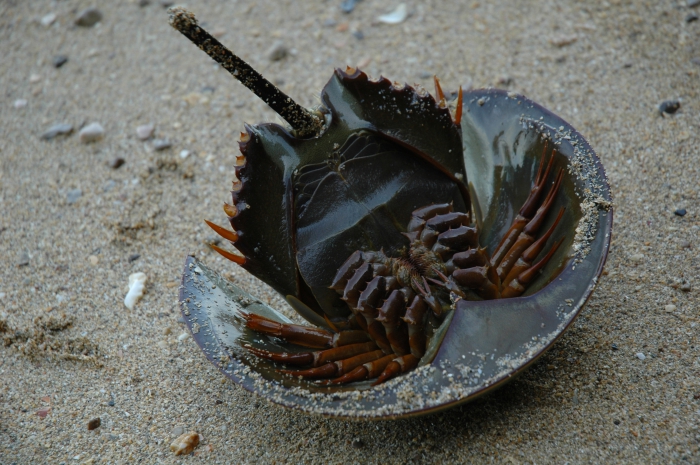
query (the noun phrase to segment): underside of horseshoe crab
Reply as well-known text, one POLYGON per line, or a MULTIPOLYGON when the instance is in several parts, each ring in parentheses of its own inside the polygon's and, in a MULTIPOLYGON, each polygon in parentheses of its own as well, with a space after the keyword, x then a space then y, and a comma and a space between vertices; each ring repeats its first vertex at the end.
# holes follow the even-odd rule
POLYGON ((245 127, 233 176, 232 201, 223 205, 232 229, 206 222, 234 247, 211 247, 276 289, 309 325, 295 324, 195 259, 188 256, 180 292, 182 312, 196 342, 223 373, 242 386, 283 405, 331 416, 389 418, 432 412, 461 403, 505 382, 541 355, 574 319, 594 288, 606 258, 612 224, 611 199, 603 168, 587 142, 565 121, 524 97, 498 90, 478 90, 445 95, 436 79, 435 96, 420 88, 396 84, 384 78, 373 80, 357 69, 337 70, 321 93, 321 106, 312 112, 296 105, 199 27, 190 12, 174 8, 170 22, 282 115, 292 127, 269 123, 245 127))

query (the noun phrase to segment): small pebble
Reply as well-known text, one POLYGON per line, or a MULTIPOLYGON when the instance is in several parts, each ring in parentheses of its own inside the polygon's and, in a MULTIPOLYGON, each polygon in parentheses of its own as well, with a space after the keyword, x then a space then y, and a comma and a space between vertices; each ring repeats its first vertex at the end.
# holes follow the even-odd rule
POLYGON ((387 14, 379 16, 377 19, 380 22, 387 24, 397 24, 401 23, 407 19, 408 15, 408 11, 407 7, 405 3, 401 3, 391 12, 387 14))
POLYGON ((278 61, 284 59, 288 54, 288 50, 283 41, 277 41, 267 50, 266 55, 270 61, 278 61))
POLYGON ((90 431, 94 430, 101 426, 101 418, 97 417, 90 420, 87 425, 87 429, 90 431))
POLYGON ((40 21, 41 25, 45 27, 49 27, 50 26, 54 23, 57 18, 56 14, 54 13, 49 13, 42 17, 40 21))
POLYGON ((81 142, 86 144, 98 141, 104 137, 104 129, 98 122, 94 122, 82 128, 79 133, 79 137, 81 142))
POLYGON ((561 35, 550 39, 551 44, 557 47, 562 47, 570 45, 574 43, 578 40, 578 36, 574 34, 569 35, 561 35))
POLYGON ((668 114, 674 114, 681 106, 680 101, 676 100, 669 100, 662 102, 659 106, 659 113, 663 115, 668 114))
POLYGON ((31 74, 29 78, 29 82, 33 84, 38 82, 41 81, 41 76, 37 74, 31 74))
POLYGON ((695 57, 691 59, 691 63, 695 64, 700 66, 700 57, 695 57))
POLYGON ((97 256, 93 255, 91 255, 90 254, 89 259, 90 264, 94 266, 98 264, 99 260, 97 256))
POLYGON ((130 263, 135 261, 139 259, 140 258, 140 254, 133 254, 128 257, 128 262, 130 263))
POLYGON ((73 126, 70 124, 61 123, 50 127, 50 128, 41 135, 41 139, 46 140, 50 140, 60 135, 67 135, 73 132, 73 126))
POLYGON ((159 0, 159 4, 164 8, 168 8, 172 6, 175 2, 171 0, 159 0))
POLYGON ((21 267, 22 266, 26 266, 30 263, 30 258, 27 252, 22 252, 19 257, 18 262, 17 260, 17 265, 21 267))
POLYGON ((677 308, 676 306, 672 304, 667 304, 669 305, 665 305, 664 309, 666 313, 671 313, 675 312, 677 308))
POLYGON ((352 440, 352 447, 358 449, 364 447, 364 443, 361 439, 357 438, 356 438, 352 440))
POLYGON ((685 21, 688 23, 690 23, 698 20, 699 17, 698 14, 693 12, 694 13, 690 13, 686 16, 685 21))
POLYGON ((185 159, 186 158, 190 155, 190 151, 188 150, 182 150, 179 155, 181 159, 185 159))
POLYGON ((613 342, 611 346, 612 350, 618 350, 618 346, 614 343, 613 342))
POLYGON ((185 433, 185 427, 183 426, 175 426, 171 432, 171 436, 176 438, 177 437, 178 437, 185 433))
POLYGON ((153 142, 153 148, 157 151, 165 150, 166 149, 171 147, 172 145, 170 141, 166 139, 154 139, 153 142))
POLYGON ((364 38, 364 34, 361 30, 357 30, 353 32, 352 31, 353 36, 357 39, 359 40, 363 40, 364 38))
POLYGON ((66 200, 69 205, 71 205, 75 203, 82 197, 83 193, 81 189, 77 188, 69 191, 66 195, 66 200))
POLYGON ((64 64, 68 62, 68 57, 65 55, 57 55, 53 57, 52 62, 52 63, 55 68, 59 68, 63 66, 64 64))
POLYGON ((682 217, 686 215, 687 212, 686 209, 676 209, 674 212, 675 215, 678 216, 682 217))
POLYGON ((323 22, 323 26, 326 27, 333 27, 337 25, 337 21, 332 18, 328 18, 323 22))
POLYGON ((101 21, 103 16, 100 10, 94 7, 91 7, 81 11, 78 15, 75 20, 75 25, 83 27, 91 27, 100 21, 101 21))
POLYGON ((115 169, 117 169, 121 167, 125 162, 124 158, 120 157, 114 157, 109 163, 110 168, 115 169))
POLYGON ((183 434, 173 441, 170 446, 171 450, 176 456, 181 455, 186 455, 192 452, 197 445, 199 444, 200 440, 200 435, 195 432, 189 432, 183 434))
POLYGON ((645 360, 646 358, 646 356, 642 353, 640 352, 636 354, 636 357, 641 360, 645 360))
POLYGON ((700 0, 687 0, 687 6, 691 8, 695 7, 699 5, 700 5, 700 0))
POLYGON ((621 423, 620 420, 614 420, 614 423, 615 425, 619 425, 621 423))
POLYGON ((181 342, 185 340, 189 337, 189 333, 182 333, 178 336, 177 340, 181 342))
POLYGON ((150 4, 150 0, 139 0, 138 5, 143 8, 144 7, 148 6, 150 4))
POLYGON ((111 398, 108 402, 108 406, 112 407, 115 406, 115 401, 112 399, 111 398))
POLYGON ((643 261, 645 257, 644 254, 634 254, 630 256, 630 260, 637 262, 639 262, 643 261))
POLYGON ((357 4, 362 0, 343 0, 340 5, 340 8, 342 12, 348 14, 352 12, 357 4))
POLYGON ((421 71, 419 74, 419 78, 422 79, 428 79, 432 77, 433 75, 433 74, 427 71, 421 71))
POLYGON ((680 286, 680 290, 684 292, 690 292, 691 290, 691 285, 689 282, 685 282, 680 286))
POLYGON ((141 140, 146 140, 152 137, 155 128, 154 124, 145 124, 147 125, 142 125, 137 127, 136 129, 137 137, 141 140))
POLYGON ((14 101, 13 105, 15 109, 20 109, 26 107, 28 103, 27 100, 23 99, 18 99, 14 101))

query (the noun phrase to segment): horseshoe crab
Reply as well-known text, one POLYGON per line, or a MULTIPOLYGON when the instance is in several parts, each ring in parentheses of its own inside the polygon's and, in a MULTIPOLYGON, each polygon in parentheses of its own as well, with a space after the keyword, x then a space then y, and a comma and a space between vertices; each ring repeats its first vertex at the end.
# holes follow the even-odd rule
POLYGON ((590 146, 568 123, 530 100, 513 93, 492 89, 444 94, 436 77, 435 97, 417 87, 395 84, 384 78, 373 80, 359 69, 336 70, 321 93, 321 106, 315 110, 304 110, 198 26, 192 13, 178 7, 171 10, 171 23, 280 114, 291 127, 272 124, 249 125, 241 135, 230 204, 223 207, 234 231, 206 222, 238 250, 238 254, 213 245, 213 249, 273 287, 312 326, 296 324, 191 256, 187 259, 180 289, 181 310, 195 341, 214 364, 234 382, 281 405, 328 416, 362 418, 394 418, 433 412, 460 404, 506 382, 537 359, 573 321, 595 287, 607 256, 612 225, 611 198, 603 167, 590 146))

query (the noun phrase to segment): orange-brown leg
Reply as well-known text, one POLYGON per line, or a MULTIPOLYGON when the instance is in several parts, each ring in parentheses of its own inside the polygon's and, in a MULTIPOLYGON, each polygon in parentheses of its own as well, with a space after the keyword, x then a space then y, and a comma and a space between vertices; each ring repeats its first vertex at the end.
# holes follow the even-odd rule
POLYGON ((508 231, 504 236, 491 257, 491 263, 494 268, 498 267, 505 256, 511 248, 524 228, 532 217, 536 210, 539 199, 544 189, 545 184, 552 167, 555 154, 554 150, 545 170, 545 159, 547 148, 547 141, 545 145, 543 152, 536 179, 533 187, 526 201, 521 208, 513 223, 508 231))
POLYGON ((502 282, 525 250, 535 242, 535 236, 550 209, 560 185, 563 177, 563 170, 560 170, 556 180, 547 197, 540 207, 524 227, 513 244, 504 256, 497 268, 498 275, 502 282))
POLYGON ((277 353, 248 346, 245 348, 256 356, 277 362, 295 365, 310 365, 313 367, 319 367, 327 363, 345 359, 376 350, 377 346, 372 342, 366 342, 364 343, 352 344, 330 349, 318 351, 302 353, 287 353, 285 352, 277 353))

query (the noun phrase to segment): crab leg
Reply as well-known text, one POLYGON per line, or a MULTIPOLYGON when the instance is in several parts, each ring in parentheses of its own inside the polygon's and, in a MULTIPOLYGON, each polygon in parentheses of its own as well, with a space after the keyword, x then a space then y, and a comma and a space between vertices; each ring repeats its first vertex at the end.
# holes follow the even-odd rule
POLYGON ((384 382, 400 374, 410 371, 418 365, 419 359, 411 354, 410 354, 396 358, 389 363, 376 381, 371 386, 375 386, 384 382))
POLYGON ((503 259, 517 239, 519 235, 530 219, 535 212, 536 207, 553 164, 555 152, 553 152, 547 165, 546 171, 543 174, 545 157, 547 149, 547 141, 545 144, 535 183, 527 199, 514 220, 510 228, 501 241, 492 256, 491 261, 492 266, 498 267, 503 259))
POLYGON ((563 241, 563 237, 552 247, 545 257, 542 258, 537 264, 522 272, 510 281, 508 285, 505 286, 501 293, 502 298, 518 297, 525 291, 526 287, 534 277, 539 270, 544 267, 554 254, 563 241))
POLYGON ((353 344, 325 350, 301 353, 288 353, 284 352, 278 353, 255 348, 251 346, 245 347, 251 352, 257 356, 277 362, 295 365, 310 365, 313 367, 318 367, 327 363, 352 357, 376 350, 377 346, 372 342, 353 344))
POLYGON ((517 277, 523 272, 531 268, 534 260, 540 253, 556 228, 562 217, 565 209, 562 208, 554 222, 545 234, 526 249, 518 259, 508 274, 502 282, 503 287, 507 286, 511 281, 517 277))
POLYGON ((371 362, 380 358, 386 354, 381 350, 376 350, 362 354, 346 359, 331 362, 321 366, 303 370, 279 370, 280 372, 294 376, 300 376, 304 378, 329 378, 343 375, 348 372, 365 363, 371 362))
POLYGON ((419 358, 423 356, 425 352, 426 342, 426 336, 424 329, 427 307, 425 301, 419 296, 415 296, 412 303, 407 309, 405 314, 402 319, 408 325, 408 334, 410 350, 413 355, 419 358))
POLYGON ((400 290, 394 290, 389 296, 379 310, 376 320, 383 325, 392 350, 396 355, 405 355, 410 353, 410 349, 407 329, 406 325, 400 324, 400 316, 406 308, 404 293, 400 290))
POLYGON ((517 260, 522 254, 535 240, 534 236, 541 225, 553 202, 561 182, 563 175, 563 170, 560 170, 554 185, 550 191, 547 197, 529 222, 525 226, 498 266, 497 270, 502 282, 517 260))
POLYGON ((252 313, 240 312, 243 317, 246 321, 246 326, 255 331, 284 339, 287 341, 301 346, 315 348, 324 348, 335 347, 354 343, 368 341, 363 332, 354 330, 340 332, 335 334, 323 329, 304 326, 300 325, 281 323, 252 313))
POLYGON ((396 354, 391 354, 370 362, 366 363, 339 377, 330 381, 329 384, 344 384, 378 377, 384 370, 388 364, 392 362, 396 357, 396 354))

